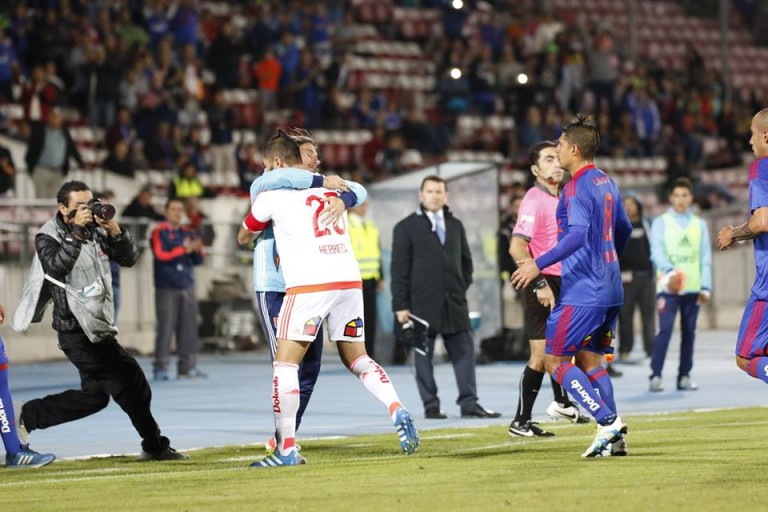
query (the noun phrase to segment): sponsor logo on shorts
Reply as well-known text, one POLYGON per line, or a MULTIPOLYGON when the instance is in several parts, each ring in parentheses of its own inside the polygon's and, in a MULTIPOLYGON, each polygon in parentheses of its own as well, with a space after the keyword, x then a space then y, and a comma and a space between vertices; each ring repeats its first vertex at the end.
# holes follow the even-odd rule
POLYGON ((344 337, 361 337, 364 332, 364 323, 362 319, 358 317, 345 325, 344 332, 344 337))
POLYGON ((9 433, 11 429, 10 428, 9 419, 8 421, 6 410, 3 402, 0 398, 0 432, 5 433, 9 433))
POLYGON ((309 336, 316 336, 320 326, 321 322, 320 317, 314 317, 305 322, 303 330, 303 334, 309 336))
POLYGON ((586 391, 578 381, 575 379, 571 381, 571 389, 575 391, 582 399, 583 404, 593 412, 597 411, 600 407, 600 405, 592 399, 586 391))
POLYGON ((764 366, 763 370, 766 376, 768 377, 768 365, 764 366))
POLYGON ((280 413, 281 411, 279 395, 278 390, 278 378, 276 375, 273 379, 273 393, 272 397, 273 401, 273 413, 280 413))

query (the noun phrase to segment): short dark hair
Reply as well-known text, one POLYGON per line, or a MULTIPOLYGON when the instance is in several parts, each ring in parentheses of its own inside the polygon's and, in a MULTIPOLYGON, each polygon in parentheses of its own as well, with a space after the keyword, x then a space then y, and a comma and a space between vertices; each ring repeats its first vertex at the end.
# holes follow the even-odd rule
POLYGON ((577 114, 577 118, 563 126, 563 133, 566 139, 570 144, 578 146, 581 154, 584 159, 589 160, 593 159, 597 151, 600 141, 599 133, 596 125, 594 116, 589 116, 581 114, 577 114))
POLYGON ((556 148, 557 144, 555 141, 544 140, 534 145, 529 151, 529 162, 531 166, 538 164, 539 157, 542 150, 548 148, 556 148))
POLYGON ((67 205, 68 207, 71 192, 89 191, 91 190, 88 185, 81 181, 71 180, 66 182, 62 185, 57 193, 56 199, 59 204, 67 205))
POLYGON ((300 165, 302 162, 301 155, 298 143, 282 129, 278 129, 275 134, 267 142, 264 148, 264 155, 265 159, 280 158, 288 165, 300 165))
POLYGON ((442 177, 435 175, 429 175, 424 178, 422 182, 419 190, 422 191, 424 188, 425 184, 429 181, 440 183, 444 184, 445 189, 447 192, 447 183, 442 177))
POLYGON ((677 188, 686 188, 693 196, 693 186, 692 182, 689 178, 685 177, 680 177, 673 180, 669 188, 669 195, 677 188))

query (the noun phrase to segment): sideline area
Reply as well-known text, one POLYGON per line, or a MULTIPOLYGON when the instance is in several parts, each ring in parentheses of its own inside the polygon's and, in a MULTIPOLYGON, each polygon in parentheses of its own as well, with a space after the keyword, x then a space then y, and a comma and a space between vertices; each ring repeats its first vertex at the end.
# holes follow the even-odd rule
MULTIPOLYGON (((201 355, 198 366, 210 376, 207 380, 152 382, 153 410, 163 432, 179 450, 219 446, 255 444, 264 442, 273 433, 273 419, 271 411, 271 368, 268 352, 246 352, 224 355, 201 355)), ((736 333, 732 331, 701 331, 697 338, 693 379, 701 388, 693 392, 679 392, 674 389, 678 358, 679 334, 673 335, 663 377, 665 392, 648 393, 648 360, 632 365, 615 365, 625 374, 614 381, 620 414, 664 412, 765 405, 765 384, 749 377, 736 368, 733 355, 736 333)), ((297 438, 321 438, 392 432, 395 443, 394 432, 386 411, 338 361, 332 347, 324 354, 324 366, 297 438)), ((404 404, 413 412, 420 430, 441 428, 498 425, 500 440, 508 439, 507 427, 513 416, 518 394, 518 381, 525 362, 511 362, 477 366, 479 401, 485 407, 503 412, 502 420, 461 419, 455 402, 456 390, 451 364, 437 364, 435 371, 443 408, 449 415, 448 420, 425 420, 410 366, 386 366, 404 404)), ((139 453, 140 440, 126 416, 112 401, 107 409, 88 418, 46 430, 34 431, 30 437, 31 446, 38 451, 55 452, 60 458, 139 453)), ((14 364, 12 360, 10 377, 14 401, 24 401, 78 386, 78 374, 69 362, 14 364)), ((547 379, 533 412, 536 419, 547 422, 545 410, 552 398, 547 379)), ((146 374, 151 375, 151 359, 139 358, 146 374)))

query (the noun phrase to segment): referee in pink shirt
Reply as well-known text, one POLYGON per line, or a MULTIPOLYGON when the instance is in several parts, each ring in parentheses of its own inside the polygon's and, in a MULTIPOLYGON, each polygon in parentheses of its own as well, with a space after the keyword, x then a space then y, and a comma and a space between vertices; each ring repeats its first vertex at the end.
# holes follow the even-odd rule
MULTIPOLYGON (((555 151, 556 142, 544 141, 533 146, 529 153, 530 168, 535 180, 533 187, 527 192, 520 206, 509 250, 513 259, 517 262, 530 258, 536 258, 552 249, 557 243, 557 233, 556 210, 565 172, 560 168, 555 151)), ((544 378, 545 334, 547 319, 559 295, 561 279, 561 263, 556 264, 542 270, 540 277, 524 290, 524 332, 529 341, 531 354, 528 363, 521 376, 519 386, 519 397, 516 415, 509 428, 510 436, 535 437, 551 437, 555 434, 544 430, 531 420, 533 406, 544 378)), ((560 384, 551 378, 554 400, 546 410, 553 419, 561 419, 581 423, 589 422, 586 416, 582 417, 577 407, 572 404, 560 384)))

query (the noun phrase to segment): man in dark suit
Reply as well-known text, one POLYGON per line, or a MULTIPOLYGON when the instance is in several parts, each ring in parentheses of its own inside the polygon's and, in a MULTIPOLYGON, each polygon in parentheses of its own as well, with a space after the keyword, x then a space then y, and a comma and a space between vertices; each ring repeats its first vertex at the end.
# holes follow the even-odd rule
POLYGON ((420 204, 418 210, 401 221, 394 227, 391 273, 391 285, 394 310, 399 323, 404 324, 409 321, 411 313, 429 323, 425 354, 415 353, 416 378, 420 395, 424 404, 426 419, 443 419, 447 417, 441 409, 434 378, 432 360, 436 335, 441 334, 456 376, 459 393, 458 402, 462 417, 485 418, 500 417, 499 413, 484 408, 477 401, 473 339, 471 334, 466 292, 472 281, 472 259, 463 224, 446 208, 447 190, 445 181, 438 176, 427 176, 422 182, 419 194, 420 204))
POLYGON ((25 158, 28 170, 35 186, 36 197, 43 198, 54 198, 69 170, 69 159, 74 158, 82 168, 83 161, 77 148, 67 128, 63 125, 62 112, 58 107, 53 107, 49 112, 45 124, 34 124, 30 137, 25 158))

